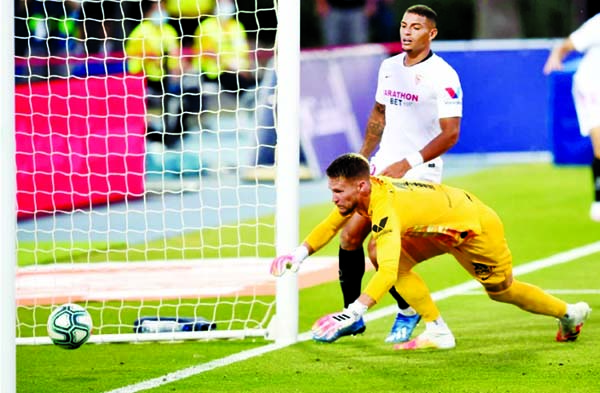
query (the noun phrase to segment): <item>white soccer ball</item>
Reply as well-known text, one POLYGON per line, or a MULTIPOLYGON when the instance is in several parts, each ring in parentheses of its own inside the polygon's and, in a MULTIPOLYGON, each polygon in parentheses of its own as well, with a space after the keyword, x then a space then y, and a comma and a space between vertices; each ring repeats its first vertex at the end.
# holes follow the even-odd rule
POLYGON ((54 344, 62 348, 69 349, 74 349, 78 348, 86 342, 90 337, 93 325, 91 316, 86 309, 81 306, 76 304, 69 303, 60 306, 53 310, 48 319, 47 326, 48 334, 54 344))

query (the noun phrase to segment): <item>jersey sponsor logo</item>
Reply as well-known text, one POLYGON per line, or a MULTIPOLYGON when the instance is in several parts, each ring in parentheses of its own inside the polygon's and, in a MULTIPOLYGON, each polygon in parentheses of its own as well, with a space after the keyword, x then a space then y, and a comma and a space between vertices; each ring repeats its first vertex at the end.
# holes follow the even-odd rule
POLYGON ((491 277, 493 275, 494 267, 483 264, 476 263, 472 263, 474 270, 476 276, 483 281, 485 281, 491 277))
POLYGON ((456 88, 448 87, 444 89, 446 90, 446 91, 450 97, 450 98, 455 99, 459 99, 461 94, 460 88, 456 88))
POLYGON ((372 231, 376 233, 378 233, 382 231, 385 227, 388 220, 388 217, 385 217, 380 220, 379 224, 374 224, 372 227, 372 231))
POLYGON ((408 191, 409 187, 407 183, 403 180, 398 179, 394 179, 392 182, 397 189, 407 189, 408 191), (400 180, 398 181, 393 181, 395 180, 400 180))
POLYGON ((418 102, 419 101, 419 97, 418 95, 413 93, 394 90, 389 89, 385 89, 387 90, 384 90, 384 96, 392 98, 394 98, 406 101, 418 102))
POLYGON ((389 98, 389 104, 391 105, 402 106, 403 101, 401 99, 393 98, 389 98))
POLYGON ((435 186, 432 184, 422 182, 414 181, 408 181, 400 179, 397 179, 397 181, 392 181, 392 182, 396 188, 403 189, 408 189, 419 188, 435 190, 435 186))

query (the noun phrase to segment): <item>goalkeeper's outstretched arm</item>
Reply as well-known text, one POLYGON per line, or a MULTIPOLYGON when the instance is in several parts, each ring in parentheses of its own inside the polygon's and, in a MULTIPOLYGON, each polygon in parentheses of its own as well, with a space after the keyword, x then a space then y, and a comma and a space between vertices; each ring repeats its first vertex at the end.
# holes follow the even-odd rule
POLYGON ((301 264, 306 258, 319 250, 327 244, 330 240, 334 238, 337 233, 343 226, 349 218, 341 215, 335 207, 328 216, 310 232, 302 244, 288 254, 277 256, 273 261, 270 268, 270 273, 275 276, 279 277, 287 271, 297 272, 301 264))

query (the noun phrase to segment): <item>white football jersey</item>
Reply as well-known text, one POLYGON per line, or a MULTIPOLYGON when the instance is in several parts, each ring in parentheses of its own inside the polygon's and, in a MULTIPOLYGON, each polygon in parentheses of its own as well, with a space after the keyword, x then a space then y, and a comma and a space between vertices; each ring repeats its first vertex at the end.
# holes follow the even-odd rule
POLYGON ((582 77, 590 78, 594 80, 600 78, 598 71, 599 71, 600 61, 600 14, 598 14, 588 20, 580 27, 569 36, 574 46, 577 51, 585 54, 578 68, 577 72, 581 78, 582 77))
MULTIPOLYGON (((379 69, 376 102, 385 105, 385 117, 386 123, 380 146, 371 161, 376 175, 391 164, 401 160, 410 154, 419 151, 441 132, 439 118, 462 117, 462 91, 458 75, 454 69, 440 57, 433 54, 420 63, 410 66, 404 66, 405 52, 383 61, 379 69)), ((429 167, 439 174, 437 182, 441 181, 442 159, 438 158, 412 169, 406 174, 408 178, 424 178, 413 172, 427 171, 429 167)), ((434 182, 436 179, 425 178, 434 182)))
POLYGON ((597 14, 584 23, 584 24, 569 36, 576 50, 584 54, 582 59, 573 78, 573 95, 581 134, 585 136, 589 135, 589 131, 594 128, 600 126, 600 75, 598 71, 600 70, 600 14, 597 14))

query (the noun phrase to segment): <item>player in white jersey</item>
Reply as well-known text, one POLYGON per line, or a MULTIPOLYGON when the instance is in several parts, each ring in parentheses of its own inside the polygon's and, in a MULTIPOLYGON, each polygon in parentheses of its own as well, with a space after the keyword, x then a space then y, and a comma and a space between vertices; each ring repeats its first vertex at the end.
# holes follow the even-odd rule
POLYGON ((595 196, 590 211, 590 216, 592 220, 600 222, 600 72, 600 14, 596 14, 575 31, 552 50, 544 67, 544 73, 548 74, 553 71, 562 69, 562 61, 573 50, 584 54, 573 79, 573 94, 581 135, 590 136, 594 153, 594 158, 592 164, 592 172, 595 196))
MULTIPOLYGON (((458 140, 462 110, 462 92, 458 75, 451 66, 430 50, 431 42, 437 34, 437 15, 430 7, 417 5, 408 8, 403 16, 400 31, 403 53, 383 61, 379 71, 376 101, 368 121, 365 137, 360 153, 368 159, 376 151, 371 160, 372 174, 431 181, 437 183, 441 181, 443 164, 440 156, 451 148, 458 140)), ((364 273, 364 259, 363 242, 369 233, 371 225, 369 220, 359 215, 354 215, 345 226, 340 236, 339 263, 339 276, 345 307, 355 301, 361 293, 361 284, 364 273)), ((398 303, 399 311, 386 342, 403 342, 408 340, 419 321, 420 317, 393 288, 389 291, 398 303)), ((361 333, 366 329, 361 318, 347 334, 361 333)))
MULTIPOLYGON (((407 55, 405 52, 384 61, 380 68, 376 98, 377 102, 385 106, 386 127, 381 139, 378 150, 371 160, 372 170, 376 173, 380 173, 391 165, 398 162, 398 158, 406 158, 422 149, 442 132, 439 118, 460 118, 462 114, 461 88, 458 76, 454 69, 432 51, 425 60, 412 66, 403 65, 407 55)), ((422 165, 417 163, 423 159, 417 157, 416 165, 406 172, 402 177, 441 183, 443 164, 442 158, 434 153, 434 158, 422 165)), ((391 168, 384 172, 393 175, 402 175, 391 168)), ((443 147, 454 145, 445 143, 443 147)))

